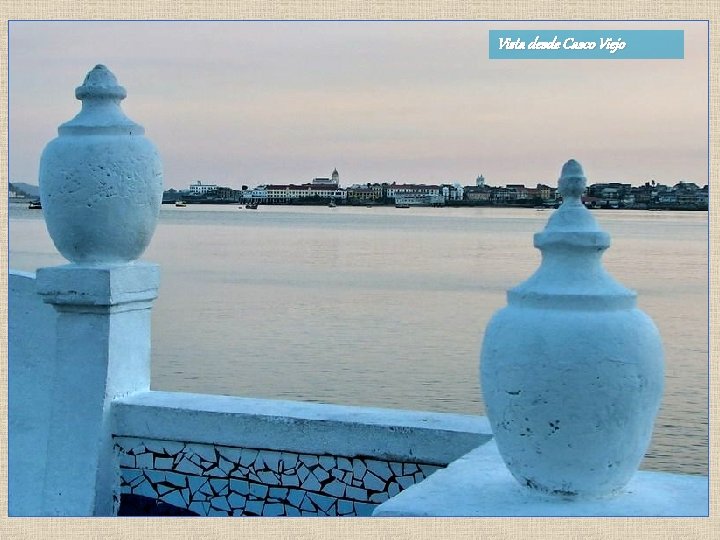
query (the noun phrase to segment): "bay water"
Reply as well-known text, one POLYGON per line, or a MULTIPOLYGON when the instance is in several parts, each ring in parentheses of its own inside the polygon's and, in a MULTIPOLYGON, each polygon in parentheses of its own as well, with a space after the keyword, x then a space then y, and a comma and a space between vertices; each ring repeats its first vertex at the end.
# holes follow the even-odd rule
MULTIPOLYGON (((485 327, 494 311, 506 305, 505 291, 529 277, 540 263, 540 254, 532 245, 532 235, 543 228, 552 210, 493 208, 437 208, 266 206, 251 211, 234 205, 190 205, 182 209, 164 204, 154 238, 143 258, 161 264, 160 294, 153 309, 152 389, 472 414, 484 414, 478 379, 479 352, 485 327)), ((683 212, 610 210, 593 212, 603 228, 612 235, 612 244, 603 258, 606 268, 619 282, 638 292, 638 306, 651 316, 660 330, 665 348, 665 392, 650 448, 641 468, 695 474, 708 473, 708 212, 683 212)), ((9 268, 28 271, 65 262, 55 250, 45 228, 41 211, 27 209, 27 204, 9 204, 9 268)))

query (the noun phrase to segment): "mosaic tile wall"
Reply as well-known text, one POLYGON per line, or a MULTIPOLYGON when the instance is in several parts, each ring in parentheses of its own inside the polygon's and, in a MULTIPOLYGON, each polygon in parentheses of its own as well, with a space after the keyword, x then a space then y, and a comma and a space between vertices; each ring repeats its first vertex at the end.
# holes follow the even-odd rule
POLYGON ((439 468, 433 465, 382 461, 374 459, 305 454, 165 441, 115 437, 115 446, 119 454, 121 493, 146 497, 205 516, 369 516, 377 505, 423 479, 439 468))

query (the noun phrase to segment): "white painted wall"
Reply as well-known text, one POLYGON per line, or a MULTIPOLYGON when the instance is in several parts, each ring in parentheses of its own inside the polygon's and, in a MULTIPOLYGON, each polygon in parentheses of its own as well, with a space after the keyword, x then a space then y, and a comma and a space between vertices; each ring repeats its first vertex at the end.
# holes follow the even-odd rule
POLYGON ((74 265, 38 269, 38 292, 57 310, 57 337, 47 345, 56 352, 57 366, 53 379, 48 446, 48 457, 51 464, 46 470, 43 494, 44 513, 48 515, 71 516, 114 515, 118 505, 119 480, 113 466, 110 412, 111 401, 133 392, 149 389, 150 376, 150 306, 157 293, 159 270, 156 264, 135 263, 126 265, 85 267, 74 265))
POLYGON ((132 394, 113 403, 114 436, 145 438, 215 444, 235 447, 258 448, 305 453, 353 456, 362 455, 386 460, 411 461, 444 465, 491 439, 490 427, 486 418, 477 416, 335 405, 197 394, 152 391, 132 394))
POLYGON ((55 340, 56 314, 52 307, 45 304, 36 292, 35 274, 10 271, 8 285, 8 483, 9 502, 8 511, 10 516, 42 516, 42 493, 47 455, 47 443, 50 405, 52 396, 51 388, 55 364, 54 350, 48 345, 55 340))
POLYGON ((161 392, 141 392, 116 401, 113 406, 115 445, 118 451, 124 514, 142 513, 136 506, 148 501, 158 501, 205 516, 369 516, 377 505, 430 475, 467 451, 490 440, 488 420, 474 416, 207 395, 161 392))

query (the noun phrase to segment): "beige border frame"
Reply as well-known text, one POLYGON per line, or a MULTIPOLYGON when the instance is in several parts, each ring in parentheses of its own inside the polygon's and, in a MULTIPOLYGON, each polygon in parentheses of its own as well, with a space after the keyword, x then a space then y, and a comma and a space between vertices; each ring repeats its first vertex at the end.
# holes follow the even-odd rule
MULTIPOLYGON (((4 360, 0 365, 0 536, 7 539, 43 538, 92 538, 138 540, 148 538, 224 538, 299 539, 406 538, 410 539, 547 537, 592 539, 597 538, 711 538, 720 535, 717 493, 718 456, 710 454, 711 518, 663 519, 632 518, 566 519, 533 518, 503 519, 428 518, 424 519, 378 518, 215 518, 121 518, 43 519, 7 518, 7 366, 4 360)), ((498 0, 414 0, 403 2, 392 0, 337 0, 332 2, 317 0, 297 0, 226 2, 211 3, 194 0, 115 1, 99 0, 89 3, 73 0, 30 3, 17 0, 0 0, 3 15, 0 33, 0 84, 7 99, 7 75, 8 20, 27 19, 436 19, 516 19, 520 20, 585 19, 638 20, 689 19, 710 21, 710 178, 711 202, 709 215, 711 239, 718 230, 718 208, 714 190, 720 189, 720 144, 720 108, 717 101, 720 75, 720 34, 716 26, 720 21, 720 4, 715 0, 637 0, 632 2, 579 0, 560 2, 521 0, 509 5, 498 0)), ((7 359, 7 177, 8 109, 4 98, 0 118, 0 169, 3 179, 0 185, 0 259, 4 270, 0 275, 0 333, 0 357, 7 359)), ((720 243, 710 241, 710 336, 716 336, 719 309, 717 300, 719 271, 715 264, 720 253, 720 243)), ((720 391, 711 384, 710 399, 710 448, 717 448, 717 431, 713 429, 719 408, 720 391)), ((718 381, 719 363, 710 361, 710 383, 718 381)), ((716 340, 710 340, 710 359, 717 359, 720 347, 716 340)))

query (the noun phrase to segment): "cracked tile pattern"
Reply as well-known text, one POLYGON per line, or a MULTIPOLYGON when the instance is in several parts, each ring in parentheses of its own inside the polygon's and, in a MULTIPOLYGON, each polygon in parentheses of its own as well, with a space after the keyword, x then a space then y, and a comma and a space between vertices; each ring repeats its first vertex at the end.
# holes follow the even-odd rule
POLYGON ((114 440, 120 466, 121 493, 145 496, 207 516, 369 516, 377 505, 430 475, 440 467, 434 465, 383 461, 370 458, 306 454, 261 449, 239 448, 170 441, 118 437, 114 440))

